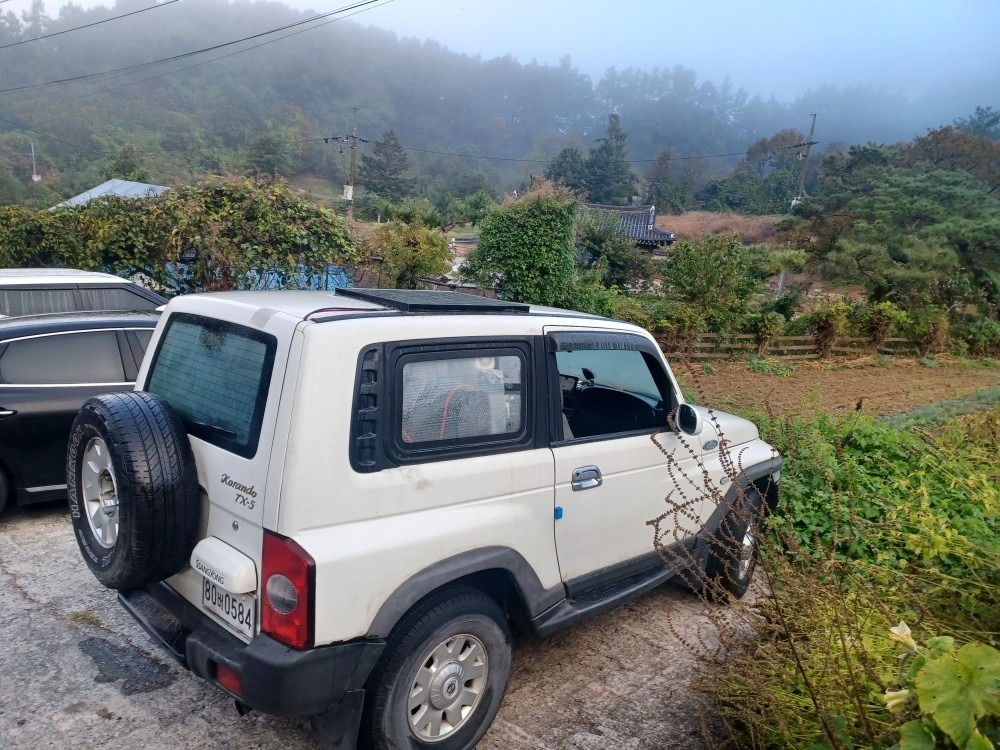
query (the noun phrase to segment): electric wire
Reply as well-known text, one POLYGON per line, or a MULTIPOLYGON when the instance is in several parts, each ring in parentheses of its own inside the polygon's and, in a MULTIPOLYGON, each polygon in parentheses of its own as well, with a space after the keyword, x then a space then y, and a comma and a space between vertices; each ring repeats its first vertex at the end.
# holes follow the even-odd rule
POLYGON ((274 34, 278 32, 312 23, 318 20, 375 4, 379 0, 361 0, 359 2, 309 18, 235 40, 155 60, 124 67, 32 84, 0 89, 0 94, 29 90, 54 85, 74 82, 131 72, 136 72, 167 63, 174 62, 198 55, 274 34))
POLYGON ((165 0, 164 2, 127 13, 86 24, 72 28, 6 44, 0 46, 0 50, 42 40, 96 26, 106 23, 160 8, 179 2, 179 0, 165 0))
POLYGON ((206 65, 220 60, 247 52, 330 24, 390 4, 396 0, 376 0, 376 4, 356 10, 304 29, 300 29, 278 37, 260 42, 242 49, 231 52, 199 62, 112 86, 91 90, 76 96, 59 96, 51 97, 47 94, 18 100, 18 104, 24 104, 44 98, 51 101, 66 102, 87 99, 99 94, 118 90, 206 65))

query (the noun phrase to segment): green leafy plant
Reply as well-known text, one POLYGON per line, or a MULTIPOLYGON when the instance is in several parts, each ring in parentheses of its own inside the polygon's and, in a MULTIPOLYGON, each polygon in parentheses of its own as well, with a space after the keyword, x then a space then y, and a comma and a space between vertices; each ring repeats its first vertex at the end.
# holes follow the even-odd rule
POLYGON ((925 640, 923 648, 918 646, 905 622, 890 629, 892 639, 908 647, 901 658, 907 663, 900 690, 887 690, 884 695, 887 708, 894 713, 918 716, 899 726, 900 750, 933 750, 940 748, 954 747, 960 750, 993 750, 1000 737, 1000 651, 984 643, 967 643, 956 649, 954 638, 945 635, 925 640))

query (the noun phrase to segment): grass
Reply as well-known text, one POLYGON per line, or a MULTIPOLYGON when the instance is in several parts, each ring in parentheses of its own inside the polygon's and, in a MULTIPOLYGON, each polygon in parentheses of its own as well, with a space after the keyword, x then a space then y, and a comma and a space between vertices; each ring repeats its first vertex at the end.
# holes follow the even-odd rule
POLYGON ((734 213, 720 213, 700 211, 693 211, 678 215, 662 215, 657 217, 656 226, 664 230, 676 232, 679 239, 697 242, 710 235, 723 234, 737 234, 744 244, 761 244, 773 240, 775 236, 775 224, 782 217, 774 216, 745 216, 734 213))
POLYGON ((70 612, 68 618, 75 623, 81 625, 98 628, 103 626, 101 619, 92 611, 87 609, 70 612))
POLYGON ((923 427, 944 422, 954 417, 992 408, 1000 404, 1000 387, 980 391, 970 396, 955 399, 925 406, 882 418, 886 422, 892 426, 901 429, 923 427))
POLYGON ((794 368, 790 365, 785 365, 770 359, 754 356, 748 360, 747 367, 750 372, 761 374, 776 375, 786 377, 794 374, 794 368))

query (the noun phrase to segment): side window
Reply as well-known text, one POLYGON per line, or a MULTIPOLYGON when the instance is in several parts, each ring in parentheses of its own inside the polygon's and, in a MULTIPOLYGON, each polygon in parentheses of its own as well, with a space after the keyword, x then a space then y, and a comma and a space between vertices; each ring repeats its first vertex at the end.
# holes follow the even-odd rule
POLYGON ((601 349, 590 343, 593 348, 578 348, 554 352, 560 390, 564 439, 591 438, 664 428, 672 397, 668 380, 659 362, 650 352, 633 349, 601 349))
POLYGON ((159 305, 154 300, 148 299, 140 293, 128 287, 87 288, 82 286, 80 290, 86 309, 95 310, 137 310, 148 311, 155 310, 159 305))
POLYGON ((75 311, 79 309, 75 289, 69 287, 44 289, 34 288, 18 288, 0 289, 0 315, 15 316, 75 311))
POLYGON ((526 445, 529 439, 528 421, 528 347, 470 349, 403 354, 395 359, 393 378, 397 395, 394 420, 393 452, 399 460, 431 459, 471 453, 510 449, 526 445))
POLYGON ((55 385, 60 384, 114 384, 127 382, 115 331, 90 331, 40 336, 10 342, 0 359, 0 382, 7 384, 55 385))

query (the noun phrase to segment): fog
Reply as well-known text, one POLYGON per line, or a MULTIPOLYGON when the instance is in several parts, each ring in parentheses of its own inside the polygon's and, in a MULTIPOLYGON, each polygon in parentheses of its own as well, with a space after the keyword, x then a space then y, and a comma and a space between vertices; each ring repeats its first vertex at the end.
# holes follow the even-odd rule
MULTIPOLYGON (((679 65, 695 70, 700 80, 729 81, 751 93, 786 101, 822 84, 882 86, 890 93, 916 97, 948 87, 973 94, 981 86, 980 103, 995 97, 1000 65, 1000 3, 995 0, 843 0, 814 3, 784 0, 750 3, 737 1, 604 0, 380 0, 380 5, 354 15, 353 21, 391 30, 400 36, 434 40, 454 51, 488 59, 510 54, 522 63, 556 64, 568 54, 574 66, 597 81, 608 68, 669 68, 679 65)), ((346 6, 348 0, 286 0, 289 6, 323 12, 346 6)), ((31 0, 8 0, 0 9, 21 11, 31 0)), ((84 0, 76 4, 86 7, 110 4, 84 0)), ((45 6, 52 14, 62 3, 49 3, 45 6)), ((142 4, 130 1, 129 10, 142 4)), ((198 0, 183 0, 183 6, 198 0)))

